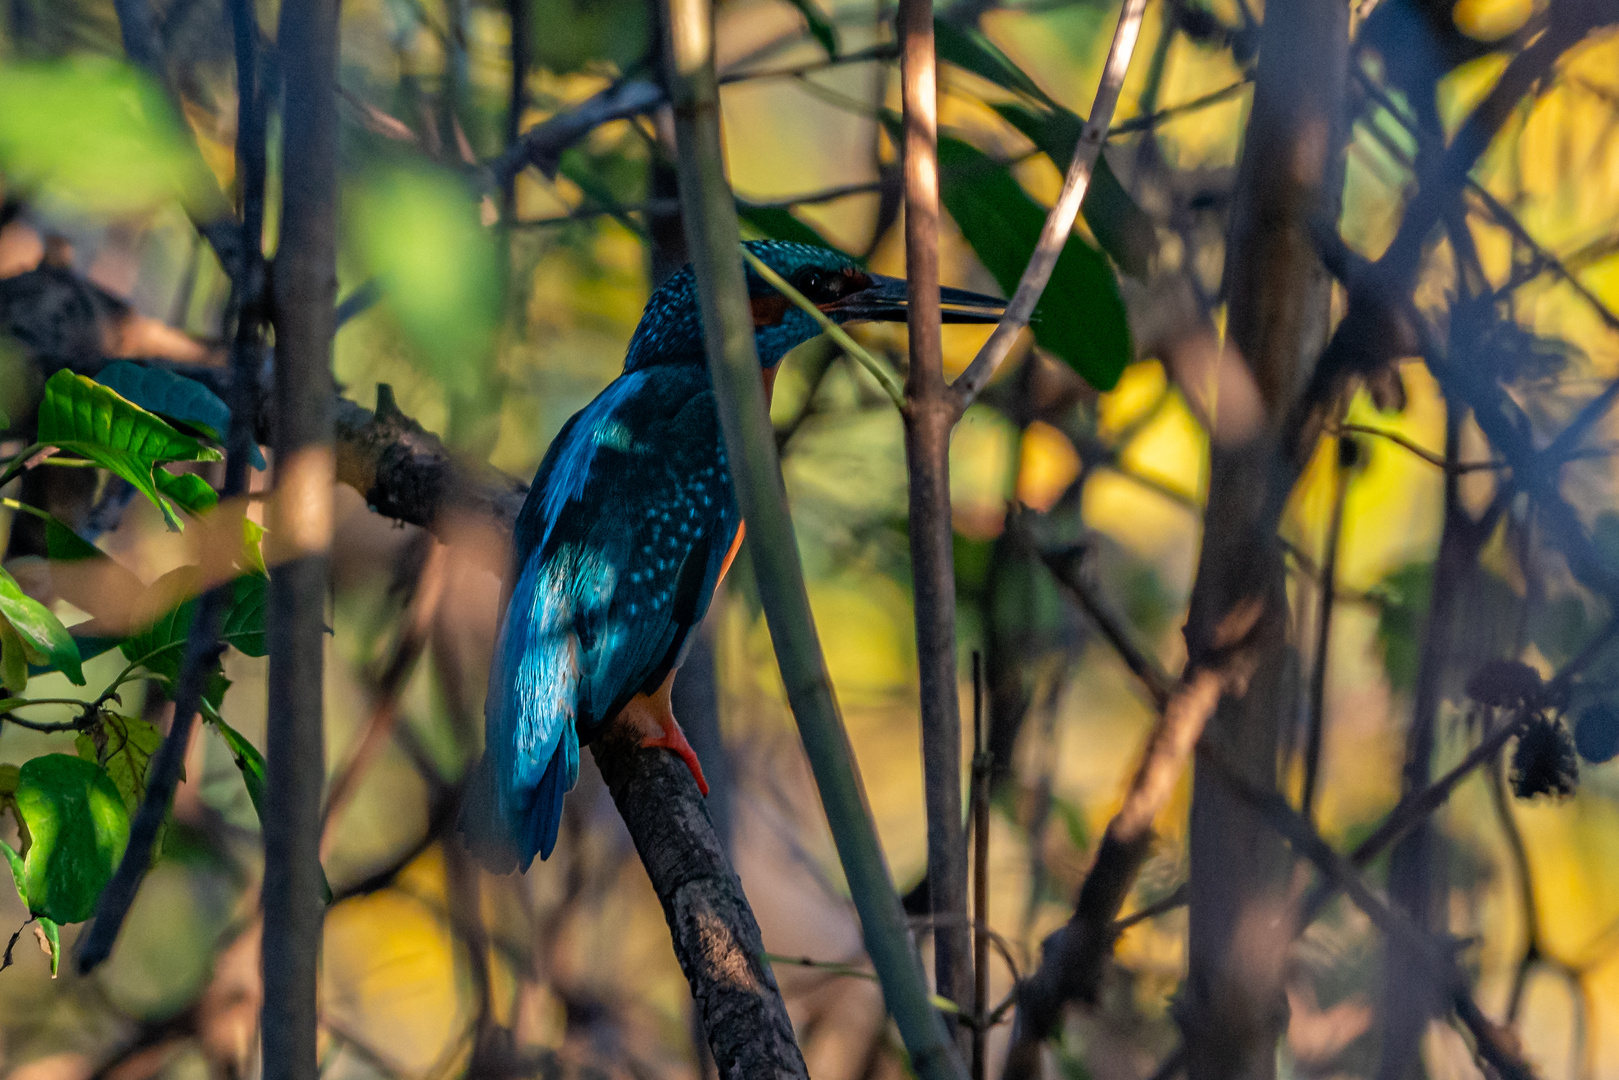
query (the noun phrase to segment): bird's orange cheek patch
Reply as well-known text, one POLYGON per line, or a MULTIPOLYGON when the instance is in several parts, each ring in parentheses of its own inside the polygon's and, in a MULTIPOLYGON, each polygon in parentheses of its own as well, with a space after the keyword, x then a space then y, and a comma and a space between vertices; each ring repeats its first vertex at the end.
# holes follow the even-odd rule
POLYGON ((756 328, 780 325, 789 307, 789 302, 785 296, 777 295, 749 298, 754 323, 756 328))

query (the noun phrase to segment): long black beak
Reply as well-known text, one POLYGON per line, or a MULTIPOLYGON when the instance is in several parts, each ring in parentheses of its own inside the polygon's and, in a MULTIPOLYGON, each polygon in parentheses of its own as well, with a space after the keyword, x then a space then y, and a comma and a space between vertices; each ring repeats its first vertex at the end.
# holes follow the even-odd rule
MULTIPOLYGON (((841 315, 844 321, 879 321, 902 322, 906 320, 908 307, 907 282, 902 279, 871 274, 872 284, 834 303, 826 305, 824 310, 841 315)), ((997 323, 1007 304, 1004 300, 956 288, 941 287, 941 320, 946 323, 997 323)))

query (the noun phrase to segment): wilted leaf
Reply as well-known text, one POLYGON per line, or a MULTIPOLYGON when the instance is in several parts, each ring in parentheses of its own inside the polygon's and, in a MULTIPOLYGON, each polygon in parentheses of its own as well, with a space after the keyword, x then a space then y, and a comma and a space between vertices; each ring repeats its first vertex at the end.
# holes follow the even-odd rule
POLYGON ((32 64, 9 58, 0 69, 0 168, 15 187, 45 191, 51 198, 100 216, 127 216, 175 199, 194 206, 200 205, 214 185, 164 95, 143 75, 120 63, 82 53, 70 59, 32 64))
MULTIPOLYGON (((78 648, 65 627, 47 607, 25 594, 12 576, 0 568, 0 619, 5 621, 27 651, 34 654, 26 658, 35 662, 48 664, 63 672, 76 685, 85 685, 78 648)), ((6 663, 12 663, 13 648, 6 649, 6 663)))
POLYGON ((161 509, 169 526, 177 531, 181 526, 167 502, 160 496, 154 468, 166 462, 220 460, 221 453, 184 434, 154 414, 125 399, 111 389, 64 369, 48 379, 39 409, 37 441, 89 459, 127 480, 161 509))
POLYGON ((80 922, 90 916, 128 841, 129 815, 113 781, 94 764, 66 754, 50 754, 30 760, 22 766, 14 804, 32 839, 26 855, 20 859, 9 847, 4 848, 15 873, 20 863, 19 891, 32 914, 60 923, 80 922))
POLYGON ((262 541, 267 529, 243 515, 243 548, 241 557, 237 560, 237 564, 244 572, 268 579, 268 572, 262 552, 262 541))
MULTIPOLYGON (((1077 236, 1069 236, 1035 315, 1032 327, 1037 343, 1064 361, 1100 390, 1112 390, 1132 356, 1132 345, 1119 287, 1107 259, 1077 236)), ((962 140, 940 136, 939 149, 943 204, 976 254, 1007 295, 1012 294, 1034 250, 1046 216, 1046 210, 1026 193, 1007 169, 962 140)))
POLYGON ((59 963, 61 955, 59 928, 56 922, 43 916, 36 916, 36 923, 50 955, 50 969, 52 979, 56 978, 59 973, 59 963))
POLYGON ((1510 780, 1515 796, 1520 799, 1531 799, 1545 794, 1559 800, 1573 794, 1578 778, 1578 762, 1574 742, 1566 727, 1560 720, 1541 716, 1531 719, 1519 736, 1513 755, 1510 780))
POLYGON ((1502 708, 1532 705, 1540 695, 1545 683, 1538 671, 1523 662, 1511 659, 1493 659, 1480 666, 1469 678, 1466 687, 1468 696, 1483 705, 1502 708))
POLYGON ((105 770, 123 797, 126 808, 133 816, 145 793, 147 772, 150 759, 162 742, 162 735, 155 725, 142 719, 104 711, 100 715, 100 729, 94 733, 82 731, 74 741, 80 758, 96 763, 105 770))
POLYGON ((501 277, 494 234, 481 225, 477 200, 469 188, 452 174, 420 168, 397 168, 370 176, 354 200, 354 233, 367 269, 382 283, 386 307, 417 348, 427 371, 452 393, 472 393, 480 387, 493 355, 494 342, 501 315, 501 277))
MULTIPOLYGON (((171 371, 130 361, 119 361, 109 365, 97 374, 96 381, 114 390, 126 399, 172 422, 190 427, 211 441, 222 444, 228 432, 230 417, 229 408, 222 399, 203 383, 171 371)), ((261 471, 266 464, 259 447, 252 446, 252 464, 261 471)))

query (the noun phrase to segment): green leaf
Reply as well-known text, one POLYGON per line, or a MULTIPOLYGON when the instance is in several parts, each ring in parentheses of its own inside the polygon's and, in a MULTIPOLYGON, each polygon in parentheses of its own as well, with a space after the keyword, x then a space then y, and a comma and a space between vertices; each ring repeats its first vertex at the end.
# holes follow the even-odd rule
MULTIPOLYGON (((192 428, 211 441, 222 444, 229 429, 230 411, 225 402, 207 386, 196 380, 165 369, 128 361, 117 361, 97 373, 96 380, 137 405, 174 423, 192 428)), ((252 448, 252 464, 261 471, 267 465, 257 445, 252 448)))
POLYGON ((50 952, 50 964, 51 976, 54 980, 59 975, 59 963, 61 955, 59 927, 56 922, 43 916, 37 916, 36 920, 37 924, 41 929, 50 952))
MULTIPOLYGON (((199 600, 193 596, 166 611, 153 622, 121 643, 120 648, 130 663, 137 663, 173 685, 178 679, 188 636, 199 600)), ((221 640, 246 655, 257 657, 267 655, 265 628, 267 579, 256 575, 245 575, 233 580, 231 598, 221 624, 221 640)), ((217 667, 205 691, 205 700, 218 707, 229 683, 217 667)), ((196 568, 188 567, 174 572, 151 587, 174 590, 179 581, 174 575, 194 575, 196 568)))
POLYGON ((216 714, 210 718, 213 725, 227 744, 243 777, 248 794, 256 813, 262 822, 264 811, 266 763, 262 754, 253 744, 216 714))
POLYGON ((798 218, 786 208, 760 206, 737 200, 737 211, 739 219, 763 238, 802 243, 823 247, 834 247, 815 229, 798 218))
POLYGON ((1048 95, 986 36, 974 27, 959 25, 937 15, 934 22, 936 52, 938 59, 962 68, 996 85, 1029 98, 1049 108, 1060 108, 1057 102, 1048 95))
MULTIPOLYGON (((1144 279, 1149 272, 1158 242, 1153 220, 1128 193, 1109 166, 1105 153, 1098 157, 1095 171, 1081 205, 1081 213, 1103 249, 1131 276, 1144 279)), ((996 111, 1034 143, 1062 171, 1066 171, 1085 125, 1082 117, 1059 107, 1045 112, 1013 103, 996 104, 996 111)))
POLYGON ((94 545, 80 536, 64 523, 53 516, 45 521, 47 555, 51 561, 71 562, 110 558, 94 545))
POLYGON ((830 58, 835 58, 841 55, 837 30, 833 24, 819 9, 813 0, 787 0, 805 19, 808 31, 825 50, 830 58))
POLYGON ((32 838, 26 856, 21 859, 23 874, 19 891, 32 914, 59 923, 79 922, 90 916, 128 841, 129 814, 113 781, 94 764, 66 754, 53 754, 32 759, 22 766, 15 805, 32 838))
POLYGON ((153 723, 134 717, 127 717, 104 710, 100 715, 100 725, 98 731, 80 733, 75 740, 75 746, 80 758, 97 764, 105 770, 119 791, 132 817, 145 794, 147 773, 150 759, 162 742, 162 734, 153 723))
POLYGON ((172 473, 158 468, 153 475, 162 494, 182 509, 193 515, 197 515, 213 508, 218 504, 218 494, 206 480, 193 473, 172 473))
POLYGON ((0 568, 0 620, 4 620, 16 634, 23 645, 37 654, 39 662, 47 663, 61 671, 76 685, 85 685, 78 648, 65 627, 48 608, 24 593, 9 573, 0 568))
POLYGON ((9 622, 0 618, 0 684, 9 694, 20 695, 25 692, 29 674, 29 662, 24 644, 9 622))
POLYGON ((1409 693, 1414 687, 1420 658, 1420 639, 1427 613, 1432 585, 1432 564, 1425 562, 1413 562, 1393 570, 1378 583, 1371 592, 1378 605, 1376 636, 1383 655, 1385 675, 1392 690, 1409 693))
MULTIPOLYGON (((1126 316, 1117 281, 1105 256, 1076 236, 1069 236, 1038 308, 1032 326, 1037 343, 1064 361, 1099 390, 1112 390, 1131 358, 1132 348, 1126 316)), ((980 260, 1008 296, 1012 294, 1034 250, 1046 216, 1046 210, 1026 193, 1008 170, 962 140, 941 136, 938 144, 943 204, 980 260)))
POLYGON ((178 532, 180 524, 169 505, 160 496, 153 469, 166 462, 220 460, 221 453, 176 430, 172 425, 100 384, 65 369, 48 379, 38 413, 37 441, 89 459, 124 478, 161 509, 170 528, 178 532))
POLYGON ((26 906, 28 901, 27 892, 27 878, 24 859, 4 841, 0 841, 0 851, 4 852, 11 870, 20 896, 26 906))
POLYGON ((236 565, 245 572, 267 579, 269 575, 262 551, 262 541, 267 532, 265 528, 244 515, 243 520, 243 550, 240 557, 236 560, 236 565))
POLYGON ((353 232, 365 270, 377 278, 383 290, 383 305, 413 345, 424 369, 452 394, 473 394, 480 389, 492 362, 502 310, 502 277, 495 235, 480 223, 478 198, 454 173, 416 166, 376 172, 368 176, 352 197, 353 232))
MULTIPOLYGON (((266 762, 260 751, 247 739, 222 719, 213 708, 205 707, 209 720, 227 744, 242 775, 251 802, 262 825, 264 817, 266 786, 266 762)), ((321 882, 324 902, 329 905, 334 897, 322 867, 321 882)))
POLYGON ((0 167, 8 179, 8 189, 47 191, 51 202, 98 217, 115 218, 146 212, 175 198, 195 208, 206 208, 209 199, 218 200, 217 187, 178 116, 159 87, 129 66, 81 53, 70 59, 30 63, 10 56, 0 71, 0 167))

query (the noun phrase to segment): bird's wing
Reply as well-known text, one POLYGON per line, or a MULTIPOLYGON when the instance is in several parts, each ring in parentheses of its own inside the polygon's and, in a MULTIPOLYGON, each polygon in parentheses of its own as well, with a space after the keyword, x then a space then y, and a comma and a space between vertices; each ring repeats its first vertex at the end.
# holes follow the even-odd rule
POLYGON ((656 687, 675 662, 690 630, 703 617, 739 520, 726 471, 712 393, 701 369, 653 369, 622 376, 565 427, 547 455, 517 524, 517 570, 491 675, 484 771, 505 843, 527 853, 517 860, 525 867, 535 852, 547 855, 554 843, 563 794, 577 779, 580 729, 589 737, 635 694, 656 687))
POLYGON ((585 732, 611 719, 633 694, 653 691, 677 660, 690 629, 703 618, 738 523, 712 392, 703 369, 673 368, 633 373, 599 415, 583 418, 571 452, 560 455, 546 488, 546 525, 536 554, 543 565, 567 565, 575 588, 570 617, 578 643, 578 721, 585 732))

